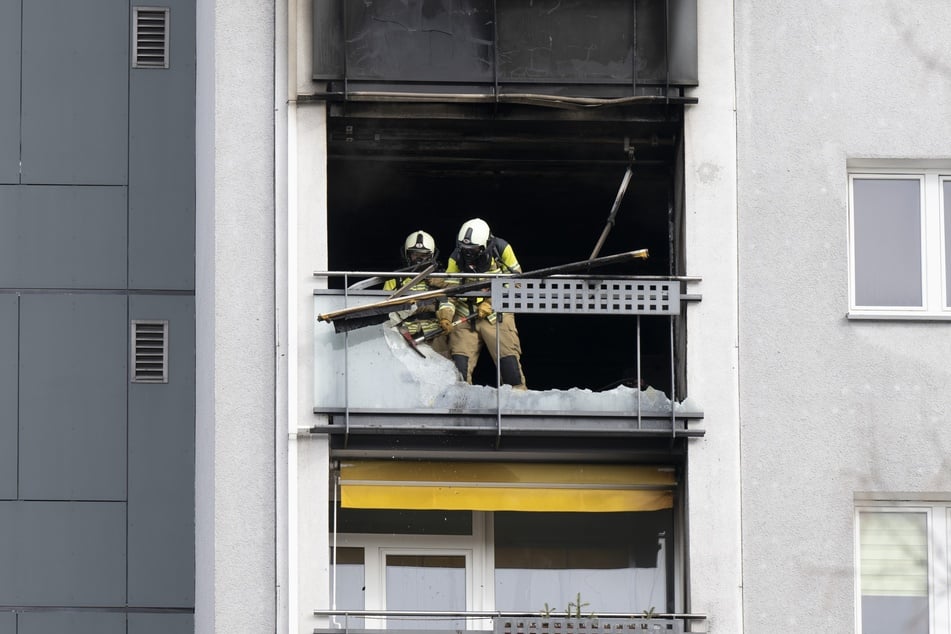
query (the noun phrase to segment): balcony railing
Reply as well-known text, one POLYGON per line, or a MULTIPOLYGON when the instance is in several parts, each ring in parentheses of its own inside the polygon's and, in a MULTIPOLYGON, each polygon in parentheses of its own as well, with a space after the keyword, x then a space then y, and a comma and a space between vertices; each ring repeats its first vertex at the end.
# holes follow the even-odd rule
POLYGON ((327 626, 313 629, 315 634, 337 634, 344 632, 359 634, 413 630, 443 634, 467 632, 487 634, 596 634, 600 632, 618 634, 683 634, 689 631, 688 622, 705 620, 706 616, 698 614, 660 614, 656 613, 626 614, 617 613, 570 618, 562 616, 544 616, 537 613, 525 613, 482 611, 457 612, 376 610, 314 610, 313 615, 327 619, 327 626))
MULTIPOLYGON (((686 391, 677 382, 683 354, 677 349, 678 320, 684 318, 687 304, 700 298, 686 293, 686 286, 697 278, 604 276, 600 275, 535 277, 487 276, 493 304, 500 312, 557 316, 616 315, 634 317, 634 350, 611 349, 610 344, 596 354, 633 356, 625 362, 637 369, 629 384, 598 391, 580 388, 518 391, 503 385, 470 385, 460 380, 454 363, 432 352, 416 353, 394 327, 394 321, 340 332, 328 321, 315 318, 314 347, 314 413, 328 415, 327 423, 314 426, 313 431, 336 433, 395 430, 461 431, 496 434, 508 433, 629 434, 703 435, 691 424, 704 417, 699 406, 686 397, 679 401, 668 396, 686 391), (642 319, 667 320, 668 326, 651 332, 666 331, 669 380, 669 394, 644 384, 642 376, 642 319)), ((356 277, 398 277, 398 272, 318 272, 318 278, 343 277, 343 289, 315 289, 315 317, 385 299, 388 292, 350 288, 356 277)))

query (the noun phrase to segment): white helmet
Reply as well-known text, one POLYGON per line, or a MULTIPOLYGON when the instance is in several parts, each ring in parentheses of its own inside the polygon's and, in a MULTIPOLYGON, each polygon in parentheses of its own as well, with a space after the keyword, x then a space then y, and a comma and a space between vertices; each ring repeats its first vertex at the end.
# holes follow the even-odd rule
POLYGON ((467 221, 463 224, 457 237, 457 247, 462 263, 471 270, 480 271, 486 270, 490 261, 487 248, 491 235, 489 226, 483 219, 475 218, 467 221))
POLYGON ((417 230, 408 235, 404 241, 403 250, 403 255, 407 264, 415 264, 435 259, 436 255, 436 248, 434 238, 428 233, 422 230, 417 230))
POLYGON ((483 220, 479 218, 474 218, 465 222, 461 227, 457 237, 458 246, 471 245, 486 247, 491 234, 489 225, 483 220))

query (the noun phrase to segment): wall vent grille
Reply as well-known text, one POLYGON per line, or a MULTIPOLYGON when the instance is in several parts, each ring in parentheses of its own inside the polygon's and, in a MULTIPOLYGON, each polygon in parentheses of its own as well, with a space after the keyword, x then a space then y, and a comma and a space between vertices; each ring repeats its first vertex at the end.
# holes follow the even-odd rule
POLYGON ((136 383, 168 383, 168 320, 133 320, 131 324, 132 336, 132 356, 131 363, 132 371, 131 382, 136 383))
POLYGON ((133 68, 169 68, 169 9, 156 7, 134 7, 133 12, 133 35, 132 52, 133 68))

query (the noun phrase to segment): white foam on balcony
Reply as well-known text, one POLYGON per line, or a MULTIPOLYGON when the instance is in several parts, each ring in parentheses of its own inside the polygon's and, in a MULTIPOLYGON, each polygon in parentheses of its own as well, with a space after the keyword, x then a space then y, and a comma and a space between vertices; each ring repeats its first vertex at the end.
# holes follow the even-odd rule
MULTIPOLYGON (((416 353, 392 326, 382 325, 365 329, 374 333, 358 342, 351 341, 350 357, 351 405, 358 408, 373 401, 374 407, 403 408, 426 408, 460 410, 493 410, 500 404, 502 408, 530 412, 637 412, 639 397, 641 412, 670 412, 671 403, 664 393, 649 387, 642 391, 624 386, 600 392, 579 388, 565 390, 519 391, 503 385, 498 391, 493 387, 469 385, 460 379, 454 364, 437 353, 426 343, 418 345, 425 358, 416 353), (371 375, 371 381, 354 379, 371 375)), ((677 403, 674 411, 684 411, 684 404, 677 403)))
MULTIPOLYGON (((541 413, 564 412, 580 413, 589 412, 636 413, 640 399, 640 413, 656 415, 671 412, 671 402, 663 392, 649 387, 641 391, 625 386, 599 392, 586 389, 515 391, 510 386, 495 387, 468 385, 460 379, 454 364, 438 354, 427 344, 418 344, 425 358, 418 355, 389 323, 354 330, 345 335, 336 333, 330 324, 318 322, 315 334, 315 401, 319 406, 382 409, 393 411, 426 409, 474 411, 502 409, 541 413)), ((676 413, 691 413, 701 411, 688 400, 673 405, 676 413)))

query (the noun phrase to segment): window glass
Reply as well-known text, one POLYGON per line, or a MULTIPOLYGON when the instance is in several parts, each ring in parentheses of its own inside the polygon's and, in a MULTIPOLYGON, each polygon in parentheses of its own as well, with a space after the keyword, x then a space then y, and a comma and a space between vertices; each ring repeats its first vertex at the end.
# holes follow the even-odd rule
MULTIPOLYGON (((337 506, 336 513, 337 533, 405 534, 472 535, 472 511, 427 511, 405 510, 349 509, 337 506)), ((329 516, 329 529, 333 531, 334 513, 329 516)))
POLYGON ((946 180, 942 182, 942 202, 944 234, 944 268, 945 290, 945 308, 951 307, 951 210, 951 180, 946 180))
POLYGON ((922 280, 921 219, 921 186, 918 178, 854 178, 853 183, 853 207, 855 304, 859 306, 919 307, 923 305, 922 280))
POLYGON ((495 513, 495 585, 496 609, 503 611, 544 611, 546 605, 555 614, 575 613, 580 595, 582 615, 612 612, 640 612, 652 608, 660 612, 667 610, 667 562, 666 535, 670 534, 670 512, 662 511, 635 513, 495 513))
MULTIPOLYGON (((331 558, 336 564, 334 573, 331 577, 331 605, 335 605, 335 609, 342 610, 365 610, 365 579, 364 548, 341 547, 336 549, 336 560, 332 551, 331 558)), ((340 625, 352 628, 364 628, 364 619, 360 617, 334 617, 340 625)))
POLYGON ((928 583, 928 537, 927 514, 923 512, 870 512, 860 512, 859 520, 860 536, 860 574, 862 634, 928 634, 930 627, 928 583))
MULTIPOLYGON (((462 555, 402 555, 387 554, 386 559, 385 585, 387 610, 400 610, 438 612, 466 612, 466 557, 462 555)), ((389 629, 441 629, 462 630, 466 629, 465 619, 452 619, 438 620, 389 617, 386 624, 389 629)))

